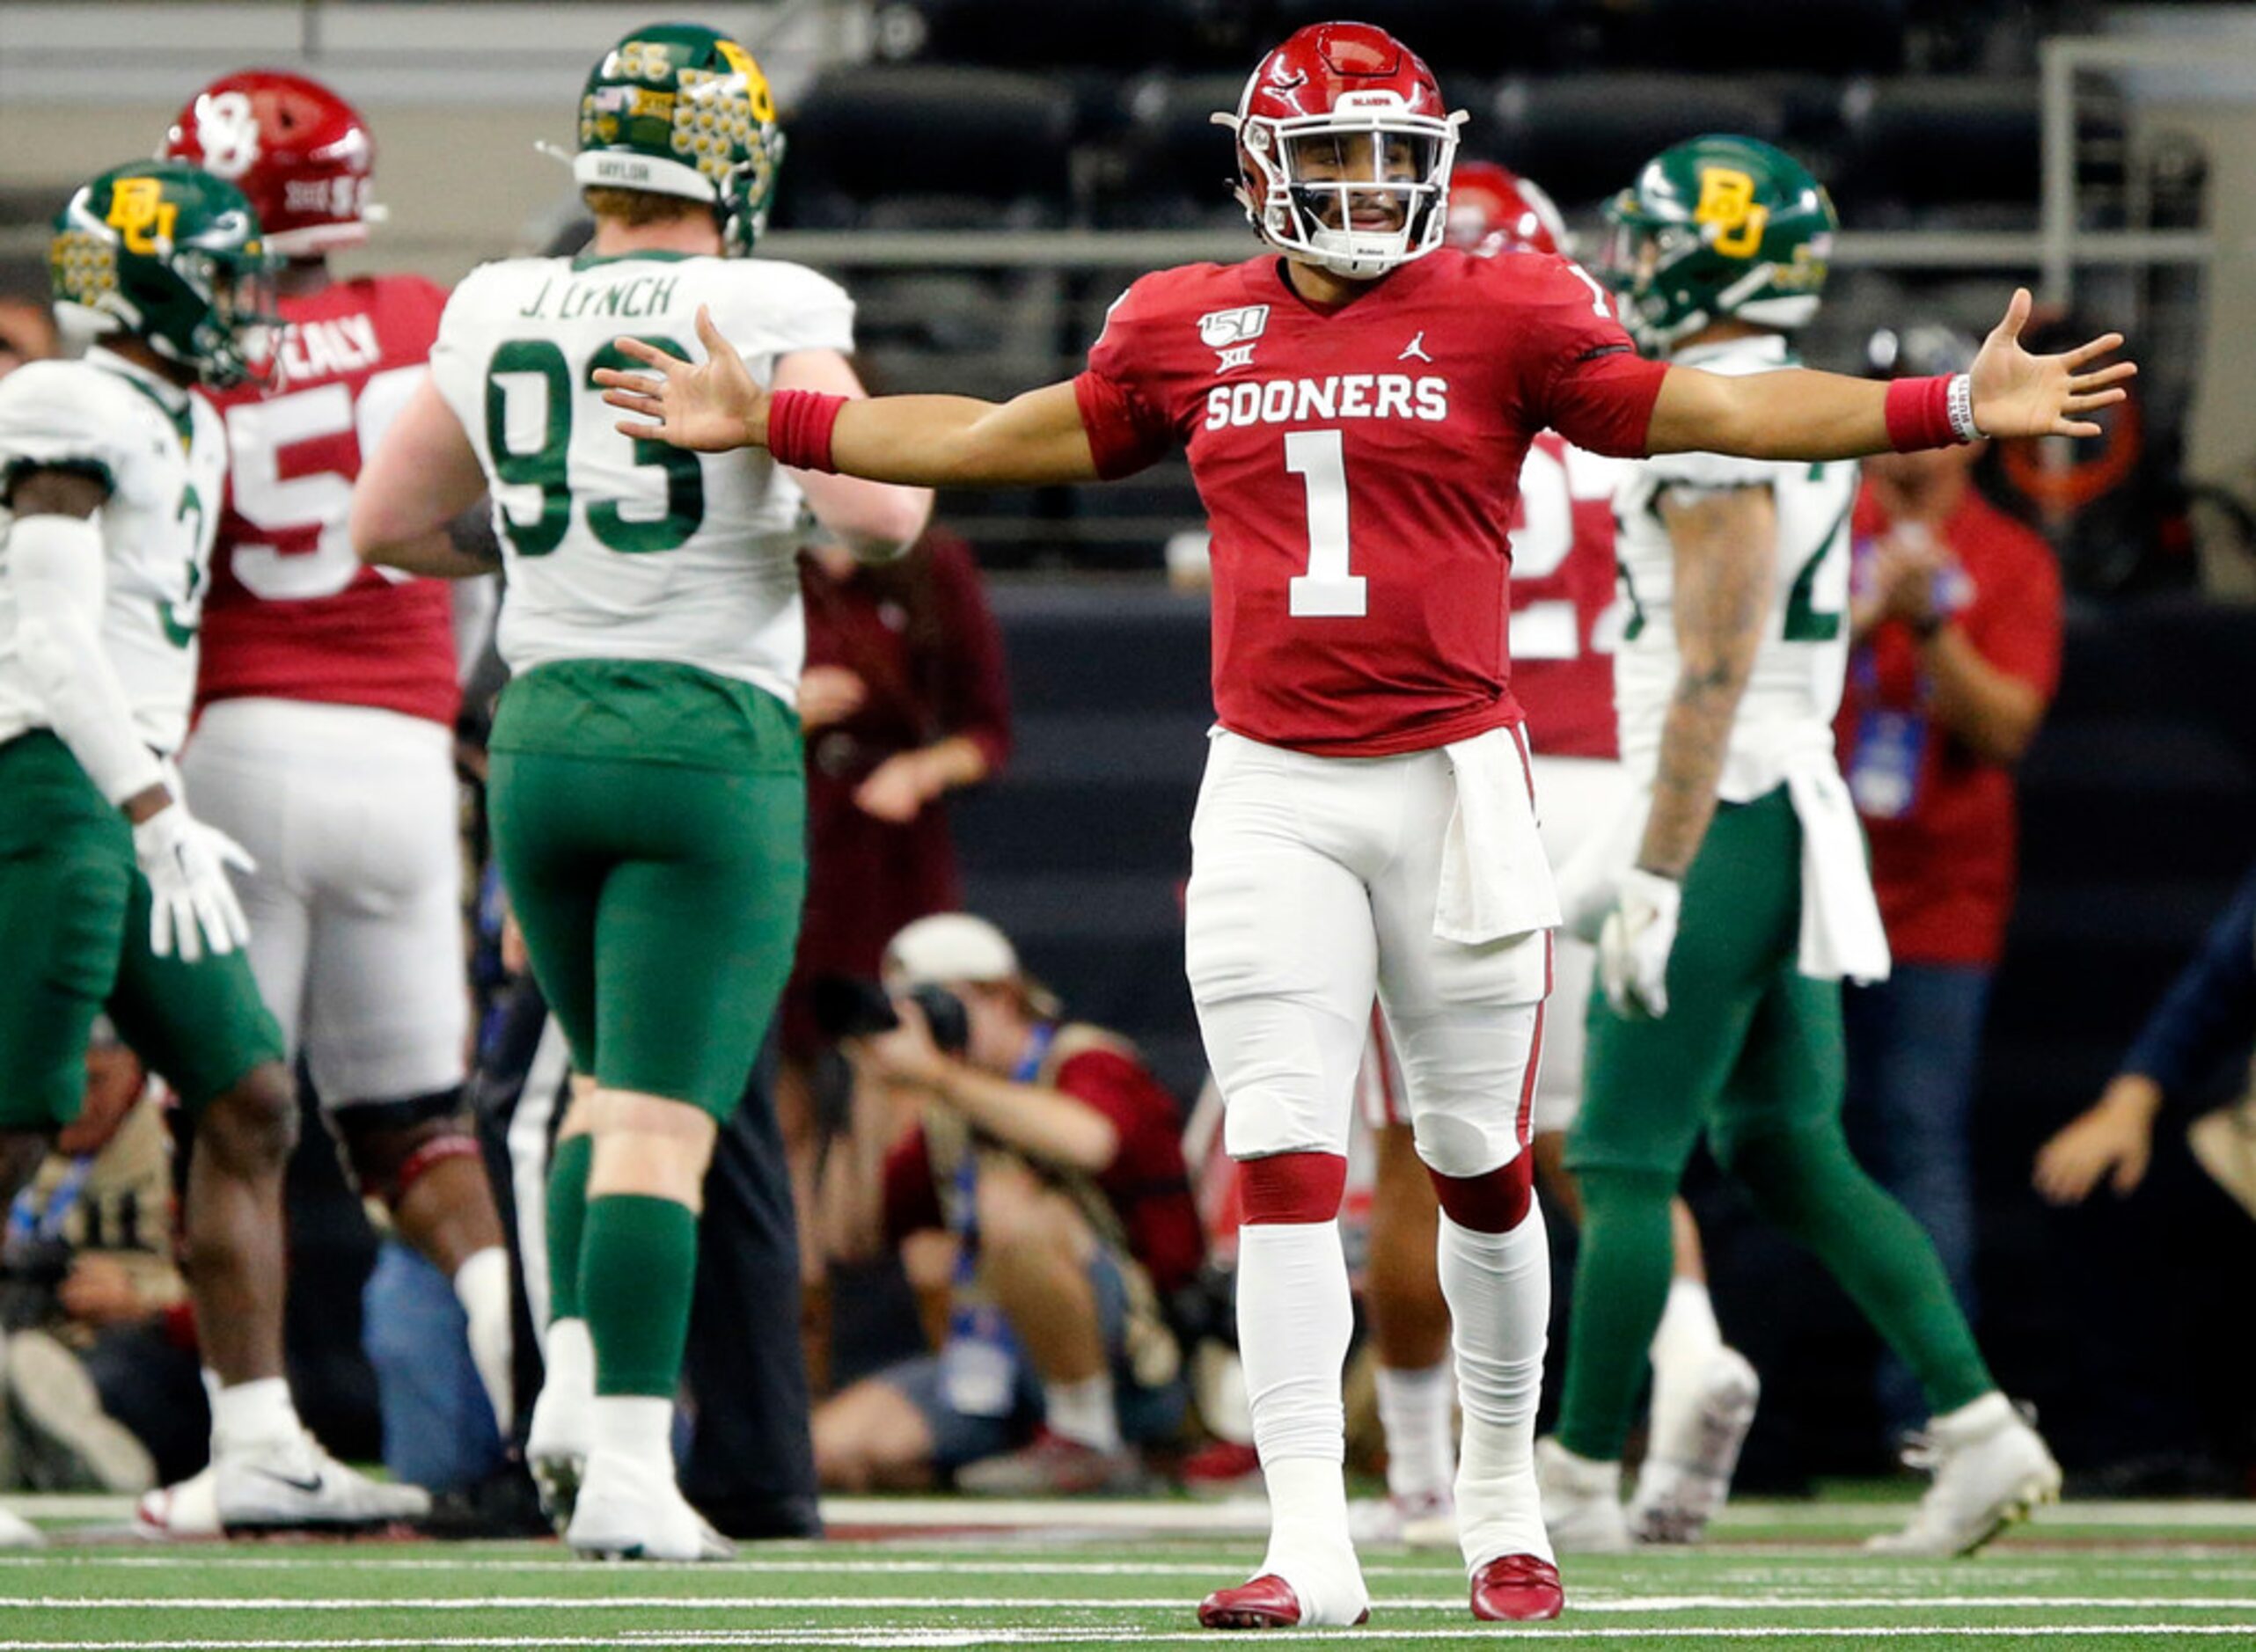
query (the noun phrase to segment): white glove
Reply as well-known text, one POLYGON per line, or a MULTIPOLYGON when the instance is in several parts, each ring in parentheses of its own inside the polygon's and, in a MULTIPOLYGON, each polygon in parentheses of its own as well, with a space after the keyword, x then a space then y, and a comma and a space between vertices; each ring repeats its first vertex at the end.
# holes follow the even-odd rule
POLYGON ((1664 1017, 1667 1009, 1666 975, 1677 930, 1681 890, 1677 880, 1632 866, 1616 875, 1615 908, 1604 919, 1598 939, 1598 967, 1608 1000, 1615 1011, 1624 1017, 1664 1017))
POLYGON ((192 817, 184 803, 175 800, 132 829, 136 859, 150 888, 152 899, 150 945, 157 956, 172 956, 177 942, 179 954, 187 963, 200 961, 207 945, 215 954, 227 954, 249 941, 248 922, 227 875, 228 865, 246 872, 256 869, 253 857, 224 833, 192 817))

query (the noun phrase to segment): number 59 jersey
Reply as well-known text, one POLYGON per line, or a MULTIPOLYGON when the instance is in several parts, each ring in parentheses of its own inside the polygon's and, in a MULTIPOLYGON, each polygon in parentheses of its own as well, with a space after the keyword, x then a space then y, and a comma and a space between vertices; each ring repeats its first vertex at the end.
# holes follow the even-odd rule
POLYGON ((615 347, 619 335, 637 336, 685 359, 703 359, 694 317, 704 304, 761 384, 771 382, 779 357, 805 348, 851 352, 853 303, 833 282, 798 265, 646 252, 618 258, 515 259, 483 266, 455 289, 431 358, 436 385, 459 420, 488 476, 508 575, 497 640, 514 671, 563 659, 665 660, 751 683, 791 703, 804 656, 797 553, 803 496, 796 482, 761 450, 707 456, 621 435, 591 376, 599 368, 636 365, 615 347))
POLYGON ((283 384, 271 393, 250 385, 213 397, 227 422, 230 463, 227 499, 215 552, 198 685, 198 705, 251 696, 373 707, 452 726, 459 700, 450 593, 444 581, 415 579, 363 565, 350 545, 348 523, 353 481, 424 373, 447 294, 418 276, 381 276, 335 282, 318 292, 282 297, 283 384))
POLYGON ((1100 475, 1126 475, 1176 444, 1184 447, 1212 530, 1213 698, 1223 727, 1255 740, 1325 756, 1374 756, 1438 747, 1520 720, 1510 687, 1506 625, 1509 530, 1529 442, 1548 426, 1593 452, 1640 454, 1665 368, 1638 358, 1600 289, 1567 261, 1536 253, 1485 259, 1444 249, 1401 267, 1333 309, 1316 309, 1299 296, 1272 256, 1231 267, 1187 267, 1142 278, 1117 302, 1075 388, 1100 475))
MULTIPOLYGON (((1776 513, 1775 584, 1761 644, 1733 722, 1718 793, 1725 801, 1747 802, 1776 787, 1796 760, 1834 750, 1833 721, 1842 693, 1849 646, 1845 610, 1849 596, 1851 515, 1857 489, 1858 466, 1851 461, 1812 464, 1760 461, 1709 454, 1673 454, 1635 464, 1616 499, 1617 552, 1630 613, 1615 663, 1622 761, 1640 778, 1652 774, 1682 663, 1676 642, 1674 595, 1674 550, 1659 509, 1667 493, 1764 486, 1773 493, 1776 513)), ((1718 374, 1754 374, 1796 365, 1784 338, 1772 333, 1681 352, 1674 361, 1718 374)))

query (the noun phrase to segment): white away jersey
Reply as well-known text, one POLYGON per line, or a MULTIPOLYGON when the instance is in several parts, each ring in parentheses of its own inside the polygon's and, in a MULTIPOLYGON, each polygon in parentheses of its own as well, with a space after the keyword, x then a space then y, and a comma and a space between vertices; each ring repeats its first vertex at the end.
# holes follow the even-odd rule
POLYGON ((703 303, 761 384, 771 381, 778 357, 798 349, 852 350, 852 301, 828 279, 791 263, 643 252, 614 258, 514 259, 482 266, 453 291, 429 360, 436 384, 462 423, 487 474, 508 571, 497 643, 513 670, 568 658, 668 660, 751 682, 790 702, 804 657, 803 621, 796 564, 802 492, 762 450, 703 455, 623 436, 590 376, 597 367, 636 367, 612 347, 620 334, 641 336, 694 361, 704 358, 694 320, 703 303))
MULTIPOLYGON (((31 362, 0 381, 0 474, 36 467, 77 468, 105 477, 111 490, 97 517, 104 543, 106 583, 100 638, 133 711, 138 735, 150 748, 169 755, 185 736, 196 674, 196 633, 225 471, 224 435, 219 417, 204 401, 97 346, 82 361, 31 362)), ((0 578, 0 741, 49 723, 43 699, 33 687, 18 653, 16 613, 8 582, 0 578)), ((0 509, 0 559, 12 517, 0 509)))
MULTIPOLYGON (((1817 751, 1830 755, 1849 648, 1846 617, 1849 575, 1850 515, 1857 489, 1858 468, 1853 461, 1782 463, 1687 452, 1635 463, 1616 500, 1617 554, 1630 613, 1615 664, 1622 759, 1639 778, 1650 776, 1657 760, 1664 720, 1681 673, 1674 604, 1674 549, 1659 508, 1664 493, 1753 486, 1769 487, 1776 506, 1776 582, 1766 631, 1735 719, 1719 787, 1724 800, 1747 802, 1776 788, 1794 760, 1817 751)), ((1795 365, 1784 339, 1774 333, 1681 353, 1671 362, 1726 375, 1758 373, 1795 365)))

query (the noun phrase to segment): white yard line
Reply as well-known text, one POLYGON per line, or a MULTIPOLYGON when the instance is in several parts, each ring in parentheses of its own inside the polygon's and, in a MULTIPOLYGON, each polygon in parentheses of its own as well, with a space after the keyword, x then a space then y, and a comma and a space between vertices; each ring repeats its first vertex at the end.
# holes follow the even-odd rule
MULTIPOLYGON (((822 1516, 832 1525, 966 1530, 996 1527, 1073 1528, 1193 1534, 1266 1531, 1266 1501, 1256 1497, 1216 1502, 1110 1500, 1007 1500, 841 1496, 821 1499, 822 1516)), ((2256 1531, 2256 1502, 2092 1501, 2048 1507, 2035 1518, 2037 1529, 2067 1531, 2096 1526, 2167 1530, 2198 1527, 2256 1531)), ((1901 1524, 1911 1509, 1910 1502, 1761 1501, 1732 1502, 1717 1518, 1723 1530, 1753 1526, 1882 1528, 1901 1524)), ((0 1497, 0 1506, 35 1520, 124 1522, 132 1519, 134 1499, 111 1495, 32 1494, 0 1497)))
MULTIPOLYGON (((1102 1597, 853 1595, 676 1596, 672 1595, 384 1597, 356 1597, 0 1596, 0 1611, 368 1612, 399 1610, 445 1612, 538 1610, 670 1611, 928 1611, 962 1609, 1038 1612, 1075 1610, 1188 1611, 1189 1595, 1102 1597)), ((2256 1611, 2256 1597, 2147 1597, 2020 1596, 1809 1597, 1771 1591, 1732 1596, 1665 1596, 1571 1599, 1574 1611, 1608 1613, 1644 1613, 1689 1611, 1753 1612, 1916 1609, 1920 1611, 2067 1610, 2216 1612, 2256 1611)), ((1373 1601, 1374 1612, 1464 1612, 1462 1595, 1426 1597, 1380 1597, 1373 1601)))
MULTIPOLYGON (((161 1641, 11 1641, 9 1652, 141 1652, 156 1646, 187 1652, 414 1652, 421 1648, 509 1651, 514 1648, 797 1647, 891 1648, 1066 1645, 1214 1645, 1212 1631, 1124 1634, 1115 1627, 1096 1628, 936 1628, 663 1632, 592 1636, 454 1636, 189 1640, 168 1635, 161 1641)), ((2172 1637, 2256 1636, 2256 1622, 2208 1626, 2161 1624, 1967 1626, 1772 1626, 1546 1627, 1528 1632, 1553 1641, 1764 1641, 1798 1638, 1852 1641, 1959 1638, 2068 1640, 2126 1634, 2172 1637)), ((1483 1641, 1511 1632, 1495 1625, 1472 1628, 1387 1631, 1392 1641, 1483 1641)), ((1295 1639, 1320 1632, 1284 1632, 1295 1639)))

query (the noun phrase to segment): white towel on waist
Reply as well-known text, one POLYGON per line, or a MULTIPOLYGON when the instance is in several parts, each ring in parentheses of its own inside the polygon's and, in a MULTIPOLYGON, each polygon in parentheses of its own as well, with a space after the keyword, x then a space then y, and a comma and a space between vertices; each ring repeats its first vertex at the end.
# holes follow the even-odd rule
POLYGON ((1802 832, 1802 907, 1798 946, 1798 969, 1805 976, 1870 983, 1887 978, 1891 958, 1867 864, 1863 835, 1849 793, 1829 752, 1813 752, 1791 764, 1784 778, 1802 832))
POLYGON ((1433 932, 1441 939, 1477 945, 1557 926, 1561 917, 1557 894, 1539 834, 1527 760, 1516 729, 1505 727, 1444 747, 1455 778, 1456 801, 1447 827, 1433 932))

